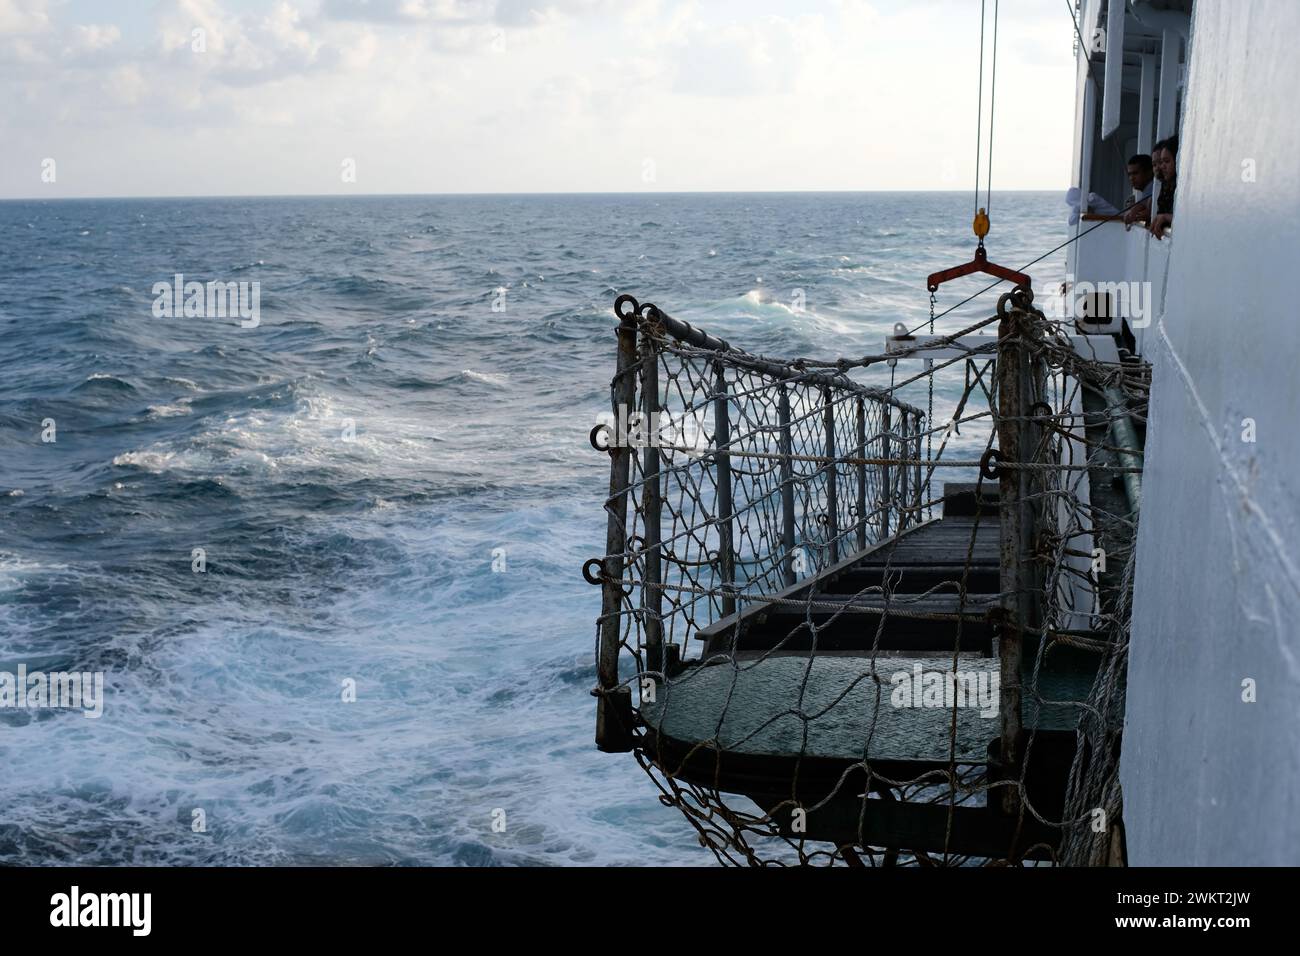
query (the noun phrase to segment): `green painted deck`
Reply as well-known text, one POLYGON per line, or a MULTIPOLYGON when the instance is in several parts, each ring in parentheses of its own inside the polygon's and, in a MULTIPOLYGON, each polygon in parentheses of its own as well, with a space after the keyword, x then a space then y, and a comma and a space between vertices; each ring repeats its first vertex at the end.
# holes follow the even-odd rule
MULTIPOLYGON (((951 746, 952 706, 893 706, 894 674, 906 675, 909 687, 919 666, 923 675, 951 671, 951 659, 895 657, 876 658, 873 678, 870 658, 830 655, 813 658, 785 656, 690 668, 657 689, 656 702, 642 705, 643 718, 657 732, 687 746, 713 740, 725 751, 754 756, 792 757, 797 755, 848 761, 864 759, 946 764, 951 756, 961 763, 984 764, 989 742, 998 736, 996 682, 998 663, 995 659, 962 656, 958 665, 965 674, 984 675, 985 689, 993 689, 994 714, 985 718, 976 706, 956 707, 955 751, 951 746)), ((1083 701, 1091 687, 1091 675, 1072 669, 1046 672, 1039 681, 1039 693, 1047 700, 1083 701)), ((1026 724, 1044 730, 1072 730, 1080 713, 1078 705, 1040 706, 1029 698, 1021 708, 1026 724)))

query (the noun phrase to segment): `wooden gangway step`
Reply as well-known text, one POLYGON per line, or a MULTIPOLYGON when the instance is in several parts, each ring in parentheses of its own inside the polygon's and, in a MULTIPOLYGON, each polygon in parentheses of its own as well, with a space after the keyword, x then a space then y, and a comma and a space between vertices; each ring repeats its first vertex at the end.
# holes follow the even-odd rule
POLYGON ((695 634, 705 645, 705 656, 779 648, 783 650, 879 651, 991 653, 994 625, 989 612, 999 605, 999 526, 995 504, 991 514, 962 513, 926 522, 851 556, 818 576, 773 595, 739 601, 742 609, 695 634))
POLYGON ((764 650, 779 646, 786 650, 811 649, 815 638, 818 650, 901 650, 938 651, 955 649, 990 654, 993 629, 987 612, 998 605, 997 595, 961 595, 949 592, 924 594, 819 594, 808 597, 810 605, 774 605, 754 616, 736 635, 736 649, 744 651, 764 650))
POLYGON ((832 594, 854 594, 873 588, 883 588, 888 581, 890 591, 902 594, 919 594, 946 587, 951 588, 961 583, 969 594, 996 594, 999 586, 999 570, 996 565, 973 565, 968 568, 960 564, 895 564, 889 567, 878 563, 864 563, 845 572, 827 585, 827 591, 832 594))

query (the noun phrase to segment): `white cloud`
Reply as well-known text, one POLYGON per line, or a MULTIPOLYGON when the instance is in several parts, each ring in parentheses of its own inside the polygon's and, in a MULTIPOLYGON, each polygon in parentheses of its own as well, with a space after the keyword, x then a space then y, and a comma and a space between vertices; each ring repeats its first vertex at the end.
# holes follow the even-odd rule
POLYGON ((9 36, 38 33, 50 28, 49 5, 48 0, 0 0, 0 36, 9 36))
POLYGON ((78 25, 74 27, 72 44, 65 50, 65 54, 74 56, 106 49, 121 40, 121 33, 118 27, 114 25, 78 25))
MULTIPOLYGON (((0 157, 0 174, 25 156, 84 150, 93 159, 79 176, 60 176, 65 194, 359 191, 376 192, 532 190, 963 188, 972 177, 977 21, 968 4, 882 6, 857 0, 767 3, 763 11, 673 0, 456 2, 445 0, 279 0, 254 12, 239 12, 230 0, 162 0, 144 21, 71 22, 65 7, 29 0, 0 1, 0 125, 15 132, 18 148, 0 157), (354 187, 338 181, 338 162, 355 155, 362 173, 354 187), (177 156, 176 137, 214 145, 177 156), (644 184, 640 172, 647 157, 656 162, 656 183, 644 184), (194 30, 203 30, 205 52, 194 49, 194 30), (248 161, 232 162, 233 143, 248 161)), ((1073 97, 1068 17, 1016 16, 1003 12, 995 186, 1054 187, 1067 180, 1073 97), (1010 137, 1033 135, 1032 150, 1010 137)))
POLYGON ((133 64, 128 64, 116 68, 108 75, 105 86, 111 97, 119 103, 128 106, 134 105, 139 102, 147 87, 147 83, 140 68, 133 64))

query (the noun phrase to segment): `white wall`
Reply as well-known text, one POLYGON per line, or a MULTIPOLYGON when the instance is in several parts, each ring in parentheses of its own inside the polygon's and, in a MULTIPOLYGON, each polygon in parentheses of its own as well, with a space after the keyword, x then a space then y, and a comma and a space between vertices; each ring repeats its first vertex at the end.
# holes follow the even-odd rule
POLYGON ((1300 32, 1300 4, 1292 0, 1253 0, 1249 5, 1201 0, 1195 8, 1188 94, 1182 126, 1178 197, 1166 313, 1145 338, 1156 372, 1144 480, 1122 774, 1129 853, 1131 864, 1300 864, 1300 311, 1296 281, 1300 274, 1300 129, 1295 104, 1300 74, 1294 43, 1300 32), (1257 422, 1257 443, 1242 442, 1242 419, 1257 422), (1243 703, 1241 683, 1256 680, 1258 703, 1243 703), (1242 182, 1242 162, 1255 159, 1257 182, 1242 182))

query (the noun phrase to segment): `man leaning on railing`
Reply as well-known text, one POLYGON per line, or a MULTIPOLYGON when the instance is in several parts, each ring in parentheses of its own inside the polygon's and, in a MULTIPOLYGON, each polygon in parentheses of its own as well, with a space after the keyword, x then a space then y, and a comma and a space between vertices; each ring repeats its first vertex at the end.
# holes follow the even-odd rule
POLYGON ((1149 217, 1154 181, 1153 160, 1151 156, 1146 154, 1137 154, 1129 159, 1127 166, 1127 175, 1133 191, 1129 205, 1122 217, 1126 226, 1139 221, 1145 222, 1149 217))
POLYGON ((1157 179, 1161 181, 1160 190, 1156 200, 1156 215, 1152 218, 1148 230, 1159 240, 1172 225, 1176 185, 1176 154, 1178 142, 1176 134, 1156 144, 1153 150, 1152 159, 1157 179))

